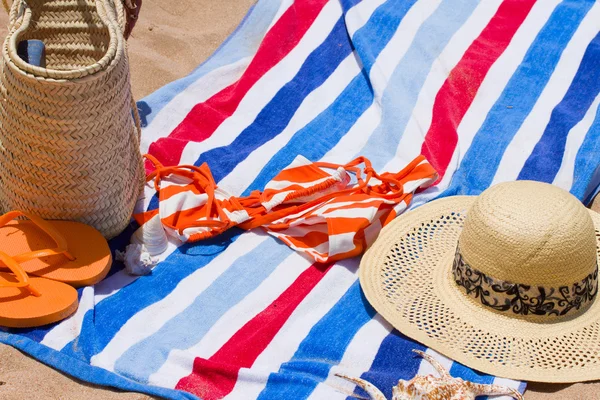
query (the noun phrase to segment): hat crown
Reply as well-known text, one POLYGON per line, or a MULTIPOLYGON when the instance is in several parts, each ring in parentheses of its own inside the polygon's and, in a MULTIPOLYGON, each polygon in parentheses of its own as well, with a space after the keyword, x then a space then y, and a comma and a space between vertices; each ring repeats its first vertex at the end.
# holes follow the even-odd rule
POLYGON ((555 186, 545 183, 529 181, 517 181, 498 184, 486 190, 477 198, 468 212, 459 240, 459 251, 469 266, 486 275, 501 281, 536 286, 547 286, 558 287, 564 285, 570 285, 585 278, 597 269, 596 233, 593 222, 586 208, 571 194, 555 186))

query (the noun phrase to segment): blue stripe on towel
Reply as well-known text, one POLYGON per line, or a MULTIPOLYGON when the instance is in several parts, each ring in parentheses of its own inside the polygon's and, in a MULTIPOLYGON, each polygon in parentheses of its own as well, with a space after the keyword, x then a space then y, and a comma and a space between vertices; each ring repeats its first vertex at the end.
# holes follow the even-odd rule
POLYGON ((479 372, 471 369, 457 362, 453 362, 450 370, 450 374, 455 377, 458 377, 472 382, 484 384, 492 384, 495 378, 496 377, 485 374, 479 372))

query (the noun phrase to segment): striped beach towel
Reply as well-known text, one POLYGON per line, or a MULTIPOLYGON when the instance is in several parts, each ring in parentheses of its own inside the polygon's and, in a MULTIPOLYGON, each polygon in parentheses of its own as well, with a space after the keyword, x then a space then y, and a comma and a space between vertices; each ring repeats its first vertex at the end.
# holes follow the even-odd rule
MULTIPOLYGON (((238 198, 248 196, 255 190, 261 190, 300 154, 309 161, 344 164, 361 155, 369 159, 375 171, 398 171, 422 153, 441 176, 437 184, 413 196, 411 208, 441 196, 478 193, 496 182, 529 178, 554 183, 586 202, 594 195, 600 180, 600 113, 600 3, 590 0, 259 0, 238 29, 203 66, 138 103, 145 124, 141 147, 166 165, 209 165, 216 184, 238 198)), ((172 243, 150 275, 136 278, 127 275, 118 261, 103 283, 80 290, 80 307, 74 316, 54 326, 0 333, 0 340, 84 381, 178 399, 342 399, 357 388, 333 376, 337 372, 366 378, 389 396, 397 380, 432 372, 431 367, 411 352, 415 348, 434 354, 453 374, 479 383, 497 383, 525 390, 525 384, 482 374, 443 357, 398 333, 370 307, 362 295, 357 277, 359 256, 328 263, 314 262, 260 230, 245 231, 235 227, 202 242, 172 243)), ((159 200, 151 184, 138 204, 140 212, 158 208, 159 200)), ((134 227, 110 243, 113 249, 123 250, 134 227)))

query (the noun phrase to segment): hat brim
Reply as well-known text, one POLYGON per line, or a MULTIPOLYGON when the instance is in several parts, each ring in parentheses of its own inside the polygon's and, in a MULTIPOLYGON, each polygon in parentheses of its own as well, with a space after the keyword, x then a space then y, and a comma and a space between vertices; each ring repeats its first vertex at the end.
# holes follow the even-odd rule
MULTIPOLYGON (((452 263, 465 216, 476 196, 455 196, 434 201, 405 214, 393 221, 382 230, 377 240, 364 256, 359 270, 360 282, 366 297, 373 307, 399 331, 450 358, 482 372, 502 377, 521 380, 556 383, 580 382, 600 379, 600 301, 597 296, 588 309, 571 317, 564 317, 555 322, 534 322, 507 316, 478 304, 462 292, 452 277, 452 263)), ((600 215, 590 210, 599 241, 600 215)))

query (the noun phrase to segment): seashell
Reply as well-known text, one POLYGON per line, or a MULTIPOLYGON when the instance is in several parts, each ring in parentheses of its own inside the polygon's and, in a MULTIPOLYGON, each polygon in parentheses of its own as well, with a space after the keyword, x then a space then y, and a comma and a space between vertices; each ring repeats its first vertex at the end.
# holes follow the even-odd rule
POLYGON ((124 262, 126 271, 128 274, 137 276, 149 274, 153 267, 157 264, 158 260, 152 257, 144 245, 138 244, 129 244, 126 248, 125 252, 116 251, 116 260, 124 262))
POLYGON ((167 249, 168 243, 168 238, 158 214, 157 214, 138 229, 132 236, 130 242, 133 244, 139 244, 144 245, 148 253, 152 256, 156 256, 162 254, 167 249))
MULTIPOLYGON (((499 385, 479 384, 452 377, 447 370, 432 357, 427 354, 417 350, 412 350, 431 363, 441 377, 435 377, 431 375, 425 376, 417 376, 408 381, 404 380, 400 380, 397 385, 392 390, 392 400, 474 400, 477 396, 488 395, 508 395, 517 400, 523 400, 523 396, 517 390, 499 385)), ((372 384, 362 379, 347 376, 340 374, 335 375, 352 382, 359 386, 368 393, 372 400, 387 400, 382 392, 372 384)))

